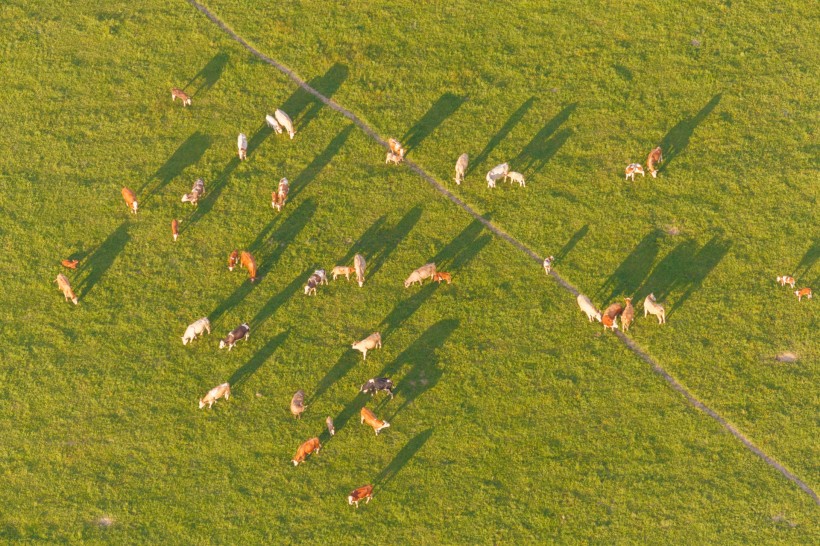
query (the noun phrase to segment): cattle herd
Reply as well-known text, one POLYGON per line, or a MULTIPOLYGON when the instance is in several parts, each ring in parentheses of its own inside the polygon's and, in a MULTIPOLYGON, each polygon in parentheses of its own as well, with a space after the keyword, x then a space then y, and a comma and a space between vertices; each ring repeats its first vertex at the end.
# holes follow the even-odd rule
MULTIPOLYGON (((602 312, 595 307, 587 296, 579 294, 576 301, 590 321, 596 320, 602 323, 605 329, 616 330, 620 317, 622 330, 627 331, 634 318, 634 310, 630 298, 626 298, 624 304, 612 303, 602 312)), ((436 270, 436 263, 428 263, 412 271, 404 283, 405 289, 428 278, 434 281, 451 283, 453 277, 449 273, 436 270)), ((334 281, 343 274, 348 281, 354 273, 360 288, 365 282, 366 261, 362 254, 355 254, 353 266, 338 265, 333 268, 331 274, 334 281)), ((252 284, 257 278, 257 262, 248 250, 233 250, 228 256, 228 268, 230 272, 238 265, 247 270, 252 284)), ((508 163, 502 163, 491 169, 485 177, 489 188, 495 188, 496 180, 503 179, 518 182, 520 187, 526 187, 524 175, 510 170, 508 163)), ((276 109, 274 115, 265 116, 266 124, 278 134, 286 132, 292 140, 296 132, 291 118, 282 109, 276 109)), ((182 337, 183 346, 212 331, 208 317, 203 317, 188 325, 182 337)), ((379 392, 385 392, 393 399, 394 384, 390 378, 381 377, 368 380, 359 391, 372 396, 379 392)), ((231 392, 229 383, 225 382, 209 390, 199 401, 199 408, 210 407, 220 398, 229 399, 231 392)), ((250 326, 243 323, 232 330, 219 343, 219 348, 233 349, 238 341, 249 338, 250 326)), ((296 466, 304 462, 311 453, 319 453, 321 446, 318 437, 313 437, 301 444, 291 462, 296 466)), ((361 352, 365 361, 368 352, 382 347, 381 333, 376 332, 353 344, 351 348, 361 352)), ((654 294, 650 294, 643 300, 644 316, 651 314, 663 325, 666 321, 664 306, 656 301, 654 294)), ((329 284, 325 269, 318 269, 310 276, 304 289, 304 295, 316 295, 318 287, 329 284)), ((288 199, 289 181, 283 177, 272 194, 272 207, 280 212, 288 199)), ((361 423, 371 426, 377 435, 391 424, 380 419, 366 406, 361 408, 361 423)), ((386 163, 401 164, 407 151, 397 140, 389 138, 386 163)), ((181 200, 196 206, 205 192, 205 182, 200 178, 195 181, 190 192, 183 195, 181 200)), ((367 503, 372 497, 373 485, 369 484, 352 491, 347 498, 349 504, 357 506, 362 499, 367 503)), ((78 298, 72 289, 68 278, 60 272, 55 281, 67 300, 78 305, 78 298)), ((300 390, 291 397, 290 410, 296 419, 306 410, 304 391, 300 390)), ((657 166, 662 160, 661 147, 656 147, 648 156, 646 164, 652 177, 657 177, 657 166)), ((129 211, 135 215, 138 211, 137 193, 124 186, 121 193, 129 211)), ((457 158, 455 182, 460 185, 464 181, 469 159, 466 153, 457 158)), ((247 159, 248 142, 245 133, 240 133, 237 140, 239 160, 247 159)), ((172 88, 172 101, 180 99, 184 107, 191 106, 192 100, 183 90, 172 88)), ((634 180, 635 174, 645 175, 641 164, 631 163, 626 168, 626 178, 634 180)), ((812 290, 807 287, 793 292, 801 302, 803 297, 812 299, 812 290)), ((778 276, 777 281, 782 286, 788 285, 795 288, 795 278, 788 276, 778 276)), ((545 272, 550 276, 555 259, 551 255, 542 261, 545 272)), ((171 223, 173 240, 177 242, 179 221, 174 218, 171 223)), ((332 437, 336 433, 332 417, 326 419, 327 430, 332 437)), ((69 269, 76 269, 78 260, 62 260, 61 264, 69 269)))

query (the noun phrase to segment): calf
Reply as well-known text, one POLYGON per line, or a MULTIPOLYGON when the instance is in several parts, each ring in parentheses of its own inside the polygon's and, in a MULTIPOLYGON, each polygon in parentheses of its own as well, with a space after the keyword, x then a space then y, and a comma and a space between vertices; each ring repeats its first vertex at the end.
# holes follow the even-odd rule
POLYGON ((391 400, 394 396, 393 392, 394 386, 392 380, 385 378, 371 378, 361 388, 360 392, 372 395, 373 396, 378 392, 383 391, 389 393, 391 400))
POLYGON ((238 151, 238 155, 240 160, 245 160, 247 157, 247 152, 248 144, 246 135, 243 133, 239 133, 237 141, 238 151))
POLYGON ((181 90, 177 88, 172 88, 172 101, 173 103, 178 97, 181 101, 183 106, 184 107, 191 105, 192 100, 188 95, 181 90))
POLYGON ((277 211, 281 211, 285 204, 289 191, 289 181, 285 178, 281 178, 279 182, 277 191, 272 193, 272 207, 276 209, 277 211))
POLYGON ((622 331, 628 331, 629 327, 634 319, 634 308, 631 303, 632 298, 625 298, 625 307, 621 316, 622 331))
POLYGON ((366 499, 366 505, 372 497, 373 485, 366 485, 353 490, 347 497, 349 505, 355 505, 358 509, 358 504, 361 500, 366 499))
POLYGON ((272 129, 278 134, 282 134, 283 130, 281 124, 277 121, 275 117, 269 114, 265 118, 267 125, 272 129))
POLYGON ((802 297, 807 297, 807 299, 812 299, 812 292, 811 288, 807 287, 806 287, 794 292, 794 294, 798 297, 798 301, 802 301, 802 297))
POLYGON ((390 426, 388 422, 381 420, 376 417, 374 413, 365 407, 362 407, 360 414, 361 416, 361 423, 371 426, 374 430, 377 436, 381 430, 390 426))
POLYGON ((405 155, 406 151, 398 141, 392 138, 388 138, 388 144, 391 152, 396 155, 403 159, 405 155))
POLYGON ((617 322, 617 318, 624 312, 624 306, 619 303, 613 303, 603 312, 602 321, 605 329, 609 328, 614 331, 614 329, 618 327, 617 322))
POLYGON ((412 284, 417 282, 421 285, 424 279, 432 278, 436 271, 435 263, 429 263, 413 271, 404 283, 405 288, 407 288, 412 284))
POLYGON ((250 277, 250 282, 253 283, 256 279, 257 270, 257 266, 256 262, 254 258, 250 253, 246 251, 242 251, 240 254, 240 263, 243 268, 247 269, 250 277))
POLYGON ((794 288, 796 282, 794 278, 790 276, 778 276, 776 280, 778 282, 784 287, 787 283, 788 284, 793 288, 794 288))
POLYGON ((69 281, 67 277, 61 273, 56 277, 55 281, 58 285, 58 287, 63 293, 65 297, 66 301, 72 301, 76 306, 78 303, 78 299, 72 289, 69 281))
POLYGON ((293 396, 290 405, 290 410, 293 416, 298 419, 304 411, 306 407, 305 403, 304 405, 305 394, 303 390, 298 390, 293 396))
POLYGON ((392 152, 387 152, 386 156, 386 160, 385 163, 388 164, 392 162, 393 163, 397 165, 403 161, 403 158, 399 155, 392 152))
POLYGON ((329 416, 327 416, 326 421, 327 430, 331 436, 335 436, 335 427, 332 418, 329 416))
POLYGON ((656 165, 662 162, 662 154, 661 147, 657 147, 651 151, 646 161, 647 168, 653 178, 657 178, 657 172, 656 165))
POLYGON ((632 179, 634 181, 635 174, 640 174, 644 177, 644 171, 641 165, 636 163, 632 163, 627 166, 625 170, 626 176, 626 180, 632 179))
POLYGON ((510 179, 510 183, 514 182, 518 182, 520 187, 525 187, 525 179, 522 173, 515 172, 511 171, 506 173, 504 177, 505 180, 510 179))
POLYGON ((203 332, 211 333, 210 326, 210 321, 206 316, 197 320, 188 326, 182 338, 183 345, 195 340, 197 336, 203 335, 203 332))
POLYGON ((588 297, 582 294, 579 294, 576 299, 579 306, 588 317, 590 323, 594 319, 600 322, 602 321, 602 317, 601 313, 591 302, 588 297))
POLYGON ((334 282, 338 276, 344 275, 349 282, 350 274, 355 274, 355 268, 347 266, 335 266, 332 271, 332 275, 334 282))
POLYGON ((382 347, 382 345, 380 333, 377 332, 372 334, 366 338, 360 341, 356 342, 352 344, 352 348, 359 351, 363 353, 363 360, 366 360, 367 351, 382 347))
POLYGON ((294 126, 292 121, 288 114, 281 110, 282 109, 277 109, 274 114, 276 121, 288 132, 290 139, 294 139, 295 133, 294 126))
POLYGON ((463 153, 458 159, 456 163, 455 170, 455 181, 458 186, 463 182, 468 165, 469 157, 467 153, 463 153))
POLYGON ((197 205, 199 200, 204 193, 204 183, 203 179, 199 178, 195 182, 192 187, 191 192, 183 195, 181 199, 182 202, 189 202, 194 205, 197 205))
POLYGON ((360 254, 356 254, 354 258, 354 267, 356 274, 357 280, 359 287, 362 287, 365 280, 365 273, 366 265, 365 258, 360 254))
POLYGON ((321 269, 315 271, 309 278, 307 284, 304 289, 305 295, 309 295, 312 293, 316 296, 316 287, 322 284, 328 284, 328 282, 325 270, 321 269))
POLYGON ((652 314, 658 318, 659 324, 665 323, 665 310, 663 306, 657 303, 654 295, 655 294, 651 293, 645 298, 644 302, 645 318, 648 314, 652 314))
POLYGON ((135 214, 137 213, 138 205, 135 192, 127 187, 123 187, 121 191, 123 197, 129 210, 135 214))
POLYGON ((546 274, 549 275, 551 271, 552 265, 554 261, 554 257, 552 256, 548 256, 550 257, 545 258, 543 262, 543 266, 546 274))
POLYGON ((171 223, 171 230, 174 242, 176 242, 178 238, 179 230, 179 223, 177 219, 173 219, 171 223))
POLYGON ((318 438, 314 437, 301 444, 297 451, 295 456, 291 462, 296 466, 305 460, 308 455, 314 452, 318 455, 321 445, 318 438))
POLYGON ((249 338, 249 331, 250 329, 248 325, 243 323, 230 332, 225 339, 220 340, 219 348, 229 347, 228 348, 230 352, 238 340, 249 338))
POLYGON ((435 272, 432 277, 432 281, 438 282, 439 284, 443 281, 447 281, 447 284, 451 284, 451 277, 450 273, 446 272, 435 272))
POLYGON ((229 256, 228 261, 228 268, 231 272, 239 262, 239 250, 233 250, 229 256))
POLYGON ((65 259, 61 261, 61 263, 64 267, 74 270, 76 270, 78 264, 78 260, 71 260, 65 259))
POLYGON ((220 398, 224 396, 226 400, 230 398, 230 385, 226 382, 211 389, 204 397, 199 400, 199 408, 202 409, 207 404, 210 409, 215 402, 220 398))

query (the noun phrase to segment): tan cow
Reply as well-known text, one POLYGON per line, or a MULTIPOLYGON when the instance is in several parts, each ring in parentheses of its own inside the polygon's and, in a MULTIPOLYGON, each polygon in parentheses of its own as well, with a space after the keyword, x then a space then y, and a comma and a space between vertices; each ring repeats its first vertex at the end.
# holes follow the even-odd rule
POLYGON ((379 332, 377 332, 372 334, 366 338, 360 341, 353 343, 352 346, 353 349, 358 350, 363 353, 363 360, 366 360, 367 351, 382 347, 381 337, 379 332))
POLYGON ((371 426, 374 430, 377 436, 381 430, 391 426, 388 422, 381 420, 376 417, 374 413, 365 407, 363 407, 360 412, 361 418, 361 423, 371 426))
POLYGON ((321 447, 319 439, 314 437, 301 444, 291 462, 296 466, 300 463, 305 461, 306 456, 314 452, 318 454, 321 447))
POLYGON ((78 304, 78 299, 72 289, 69 281, 67 277, 63 274, 59 274, 55 280, 58 285, 58 287, 63 293, 65 297, 66 301, 72 301, 75 305, 78 304))
POLYGON ((226 382, 211 389, 203 398, 199 400, 199 408, 202 409, 207 404, 210 409, 215 402, 220 398, 224 396, 226 400, 230 398, 230 385, 226 382))

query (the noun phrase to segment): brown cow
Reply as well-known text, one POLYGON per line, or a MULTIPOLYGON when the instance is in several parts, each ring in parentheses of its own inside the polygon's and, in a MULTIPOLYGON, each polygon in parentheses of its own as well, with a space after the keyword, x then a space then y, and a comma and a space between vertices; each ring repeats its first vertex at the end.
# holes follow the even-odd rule
POLYGON ((647 167, 652 177, 656 179, 658 170, 656 169, 656 165, 662 161, 662 154, 661 147, 657 147, 651 151, 646 161, 647 167))
POLYGON ((171 228, 173 239, 176 243, 178 237, 179 231, 179 223, 177 219, 173 219, 171 223, 171 228))
POLYGON ((127 187, 123 187, 121 191, 123 197, 126 203, 128 208, 135 214, 137 213, 138 205, 135 192, 127 187))
POLYGON ((246 251, 242 251, 240 254, 240 260, 242 267, 246 268, 249 272, 250 280, 252 283, 256 280, 257 266, 256 262, 254 258, 250 253, 246 251))
POLYGON ((300 463, 305 461, 306 456, 314 452, 318 454, 321 447, 319 439, 314 437, 301 444, 291 462, 296 466, 300 463))
POLYGON ((231 272, 239 262, 239 250, 233 250, 229 256, 228 261, 228 268, 231 272))
POLYGON ((612 303, 604 312, 602 318, 602 322, 605 329, 609 328, 614 331, 614 329, 618 327, 617 322, 617 318, 623 313, 624 309, 623 305, 619 303, 612 303))
POLYGON ((807 299, 812 299, 812 289, 808 287, 806 287, 794 292, 794 294, 798 297, 798 301, 802 301, 802 297, 807 297, 807 299))
POLYGON ((188 95, 178 88, 172 88, 172 103, 178 98, 182 100, 183 107, 191 105, 191 99, 188 95))
POLYGON ((447 284, 451 284, 451 275, 446 272, 437 272, 433 274, 432 281, 438 282, 439 284, 443 281, 447 281, 447 284))
POLYGON ((74 270, 76 270, 78 264, 78 260, 71 260, 65 259, 61 261, 61 263, 64 267, 74 270))
POLYGON ((362 407, 360 414, 361 416, 361 423, 364 424, 366 423, 374 429, 376 435, 378 435, 381 430, 390 426, 388 422, 381 420, 376 417, 374 413, 365 407, 362 407))
POLYGON ((348 502, 350 506, 355 504, 358 509, 358 504, 361 500, 366 499, 366 505, 372 497, 373 485, 366 485, 353 490, 348 496, 348 502))

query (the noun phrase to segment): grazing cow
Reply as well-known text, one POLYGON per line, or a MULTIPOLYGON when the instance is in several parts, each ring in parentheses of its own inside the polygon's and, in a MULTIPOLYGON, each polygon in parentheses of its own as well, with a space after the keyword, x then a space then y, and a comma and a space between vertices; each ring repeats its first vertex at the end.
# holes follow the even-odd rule
POLYGON ((272 193, 272 207, 276 209, 277 211, 281 211, 285 204, 289 191, 289 181, 285 178, 281 178, 279 182, 277 191, 272 193))
POLYGON ((617 321, 617 317, 611 317, 604 315, 601 321, 603 325, 605 330, 608 328, 614 332, 614 329, 618 328, 617 321))
POLYGON ((634 319, 634 308, 631 302, 633 298, 625 298, 625 307, 622 313, 621 317, 621 321, 622 331, 628 331, 629 327, 634 319))
POLYGON ((288 114, 281 110, 282 109, 277 109, 274 114, 276 121, 288 132, 290 139, 294 139, 295 133, 294 126, 292 121, 288 114))
POLYGON ((78 299, 72 289, 69 281, 67 277, 61 273, 56 277, 55 281, 58 285, 58 287, 63 293, 65 297, 66 301, 72 301, 76 306, 78 303, 78 299))
POLYGON ((397 165, 403 161, 403 157, 399 155, 392 152, 387 152, 386 156, 386 160, 385 163, 388 164, 392 162, 393 163, 397 165))
POLYGON ((187 328, 182 338, 183 345, 187 345, 187 343, 193 341, 198 336, 203 335, 203 332, 211 333, 210 326, 210 322, 207 317, 203 317, 190 324, 187 328))
POLYGON ((307 284, 304 289, 305 295, 309 295, 312 293, 316 296, 316 287, 322 284, 328 284, 328 281, 325 270, 319 269, 314 272, 309 278, 307 284))
POLYGON ((605 329, 609 328, 613 330, 618 327, 617 322, 617 318, 624 312, 624 306, 619 303, 613 303, 603 312, 602 321, 605 329))
POLYGON ((657 172, 656 165, 663 161, 661 147, 657 147, 651 151, 648 157, 646 162, 647 168, 653 178, 657 178, 657 172))
POLYGON ((505 176, 509 173, 509 166, 507 163, 503 163, 496 166, 487 173, 486 179, 488 183, 488 188, 496 188, 496 183, 495 185, 496 180, 505 176))
POLYGON ((401 158, 404 158, 406 151, 398 141, 392 138, 388 138, 388 144, 391 152, 401 158))
POLYGON ((589 322, 592 322, 594 319, 600 322, 602 321, 602 317, 601 313, 591 302, 588 297, 580 293, 577 297, 577 303, 584 313, 588 316, 589 322))
POLYGON ((178 238, 179 230, 179 223, 177 219, 173 219, 171 223, 171 230, 174 242, 176 242, 178 238))
POLYGON ((349 505, 355 505, 358 509, 358 504, 361 500, 366 499, 365 503, 367 504, 372 497, 373 485, 366 485, 353 490, 347 497, 349 505))
POLYGON ((788 284, 793 288, 794 288, 796 282, 794 278, 790 276, 778 276, 776 280, 778 282, 784 287, 787 283, 788 284))
POLYGON ((185 93, 181 90, 177 88, 172 88, 172 103, 178 98, 180 99, 184 107, 191 105, 192 101, 190 97, 185 93))
POLYGON ((373 378, 368 380, 361 388, 360 392, 372 395, 373 396, 378 392, 383 391, 389 393, 391 400, 394 396, 393 392, 394 386, 392 380, 383 377, 381 378, 373 378))
POLYGON ((278 134, 282 134, 283 130, 281 124, 277 121, 275 117, 269 114, 265 118, 267 125, 272 129, 278 134))
POLYGON ((243 133, 239 133, 237 141, 238 151, 238 155, 240 160, 245 160, 247 157, 247 153, 248 143, 246 135, 243 133))
POLYGON ((812 299, 812 289, 808 287, 806 287, 794 292, 794 293, 798 298, 798 302, 802 301, 802 297, 807 297, 807 299, 812 299))
POLYGON ((242 251, 240 254, 240 263, 242 267, 248 270, 250 278, 250 282, 253 283, 256 279, 257 270, 257 266, 256 262, 254 258, 250 253, 246 251, 242 251))
POLYGON ((74 270, 76 270, 78 264, 78 260, 71 260, 65 259, 61 261, 61 263, 64 267, 74 270))
POLYGON ((551 271, 555 258, 553 256, 549 256, 543 260, 543 266, 546 274, 549 275, 551 271))
POLYGON ((123 187, 121 191, 123 197, 129 210, 135 214, 137 213, 138 205, 135 192, 127 187, 123 187))
POLYGON ((195 182, 192 187, 191 192, 183 195, 181 199, 182 202, 189 202, 194 205, 198 205, 198 201, 204 193, 204 183, 203 179, 199 178, 195 182))
POLYGON ((356 254, 354 258, 354 266, 359 287, 362 287, 365 280, 365 273, 366 265, 365 258, 360 254, 356 254))
POLYGON ((335 266, 332 270, 332 275, 334 282, 338 276, 344 275, 349 282, 350 274, 355 274, 355 268, 347 266, 335 266))
POLYGON ((305 394, 303 390, 298 390, 293 396, 290 405, 290 410, 294 417, 298 419, 304 411, 306 407, 304 403, 305 398, 305 394))
POLYGON ((636 163, 632 163, 627 166, 625 170, 626 176, 626 180, 632 179, 634 181, 635 174, 640 174, 644 177, 644 171, 641 165, 636 163))
POLYGON ((381 430, 390 426, 388 422, 381 420, 376 417, 374 413, 365 407, 362 407, 360 414, 361 416, 361 423, 371 426, 374 430, 377 436, 381 430))
POLYGON ((358 350, 363 353, 363 360, 366 360, 367 351, 382 347, 381 337, 380 333, 377 332, 372 334, 366 338, 360 341, 353 343, 352 346, 353 349, 358 350))
POLYGON ((211 389, 204 397, 199 400, 199 408, 202 409, 207 404, 210 409, 215 402, 220 398, 224 396, 226 400, 230 398, 230 385, 226 382, 211 389))
POLYGON ((326 421, 327 430, 331 436, 335 436, 335 427, 332 418, 329 416, 327 416, 326 421))
POLYGON ((239 250, 233 250, 229 256, 228 261, 228 268, 231 272, 239 262, 239 250))
POLYGON ((665 310, 662 305, 657 303, 653 292, 645 298, 644 302, 645 318, 648 314, 652 314, 658 318, 659 324, 662 324, 666 322, 665 317, 665 310))
POLYGON ((463 153, 458 159, 456 163, 455 170, 455 181, 458 186, 463 182, 468 165, 469 157, 467 153, 463 153))
POLYGON ((435 272, 432 277, 432 281, 438 282, 439 284, 443 281, 446 281, 448 285, 451 284, 451 277, 450 273, 446 272, 435 272))
POLYGON ((238 340, 249 338, 249 332, 250 328, 247 324, 243 323, 230 332, 225 339, 220 340, 219 348, 229 347, 228 348, 230 352, 238 340))
POLYGON ((412 284, 417 282, 421 285, 426 278, 432 278, 436 271, 435 263, 428 263, 413 271, 404 283, 405 288, 407 288, 412 284))
POLYGON ((314 437, 301 444, 297 451, 295 456, 291 462, 296 466, 300 463, 305 461, 306 456, 314 452, 318 455, 321 445, 318 438, 314 437))
POLYGON ((520 187, 526 187, 525 180, 523 174, 513 171, 509 171, 504 177, 505 182, 509 177, 511 185, 514 182, 518 182, 520 187))

